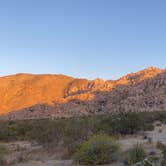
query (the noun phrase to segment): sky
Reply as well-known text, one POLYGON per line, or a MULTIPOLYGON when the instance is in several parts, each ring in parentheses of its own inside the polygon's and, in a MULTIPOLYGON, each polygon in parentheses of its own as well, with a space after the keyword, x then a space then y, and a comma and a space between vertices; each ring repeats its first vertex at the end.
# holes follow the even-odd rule
POLYGON ((116 79, 128 73, 137 71, 145 68, 149 66, 155 66, 161 68, 166 68, 166 0, 0 0, 0 76, 18 73, 42 73, 63 74, 78 77, 83 77, 91 79, 98 77, 105 79, 116 79))

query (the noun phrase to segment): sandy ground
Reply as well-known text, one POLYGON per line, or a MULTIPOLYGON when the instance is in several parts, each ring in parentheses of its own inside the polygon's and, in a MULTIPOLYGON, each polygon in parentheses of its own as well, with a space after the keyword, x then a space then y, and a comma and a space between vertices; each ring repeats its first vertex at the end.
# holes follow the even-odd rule
POLYGON ((120 141, 119 141, 122 146, 122 149, 126 150, 131 148, 133 145, 138 143, 148 145, 147 142, 148 144, 148 139, 151 139, 152 141, 153 142, 149 143, 152 147, 153 145, 155 146, 157 142, 160 142, 166 144, 166 124, 160 126, 156 126, 154 130, 153 131, 149 131, 142 133, 139 134, 141 135, 128 136, 121 138, 120 141), (147 139, 144 139, 144 136, 147 136, 147 139))
POLYGON ((146 132, 148 136, 152 138, 153 142, 157 142, 158 141, 163 143, 166 144, 166 124, 160 126, 156 126, 154 131, 146 132))
POLYGON ((14 165, 16 166, 73 166, 72 161, 70 160, 62 160, 64 161, 60 160, 51 160, 47 161, 33 161, 26 163, 22 163, 14 165))

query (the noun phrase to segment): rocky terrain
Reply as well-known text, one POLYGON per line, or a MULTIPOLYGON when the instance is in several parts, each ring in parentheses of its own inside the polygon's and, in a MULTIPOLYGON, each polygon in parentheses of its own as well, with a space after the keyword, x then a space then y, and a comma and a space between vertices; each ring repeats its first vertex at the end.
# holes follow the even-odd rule
POLYGON ((13 119, 44 118, 70 117, 75 116, 89 115, 94 113, 99 114, 117 112, 121 112, 136 111, 140 112, 145 111, 162 111, 166 110, 166 71, 164 70, 153 67, 148 68, 138 72, 129 74, 117 80, 111 80, 105 81, 99 78, 94 80, 78 79, 62 75, 43 75, 21 74, 13 75, 0 78, 0 98, 1 102, 0 109, 1 118, 13 119))

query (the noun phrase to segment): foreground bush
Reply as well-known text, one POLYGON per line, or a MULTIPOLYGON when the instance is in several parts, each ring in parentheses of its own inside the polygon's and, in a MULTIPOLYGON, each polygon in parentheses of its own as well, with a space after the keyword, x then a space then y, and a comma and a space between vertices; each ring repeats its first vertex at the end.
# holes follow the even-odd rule
POLYGON ((134 164, 140 162, 144 160, 146 156, 146 153, 142 145, 140 144, 135 145, 132 149, 129 150, 129 155, 128 160, 129 164, 134 164))
POLYGON ((76 153, 74 157, 75 162, 76 162, 83 165, 93 165, 108 164, 115 160, 116 160, 117 156, 118 156, 119 146, 115 141, 114 139, 107 135, 103 135, 99 134, 101 135, 96 135, 91 137, 89 140, 82 144, 80 148, 76 153))

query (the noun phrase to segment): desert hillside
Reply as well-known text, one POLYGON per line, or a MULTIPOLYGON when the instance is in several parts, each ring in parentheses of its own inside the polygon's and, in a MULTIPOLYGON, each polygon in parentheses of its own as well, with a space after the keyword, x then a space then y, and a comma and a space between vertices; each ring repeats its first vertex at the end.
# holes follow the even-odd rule
POLYGON ((22 74, 16 74, 18 75, 14 75, 0 78, 0 98, 1 102, 0 109, 0 114, 5 113, 31 106, 36 104, 43 103, 51 104, 53 100, 61 98, 63 98, 65 89, 67 88, 70 83, 74 80, 73 78, 61 75, 42 75, 22 74))
POLYGON ((53 117, 74 116, 95 113, 103 113, 121 111, 151 111, 166 110, 166 74, 164 70, 153 67, 148 68, 138 72, 129 74, 117 80, 111 80, 105 81, 99 78, 92 80, 74 78, 62 75, 44 75, 22 74, 13 75, 0 78, 0 98, 1 102, 0 109, 0 114, 3 115, 7 114, 8 117, 18 118, 30 118, 53 117))

